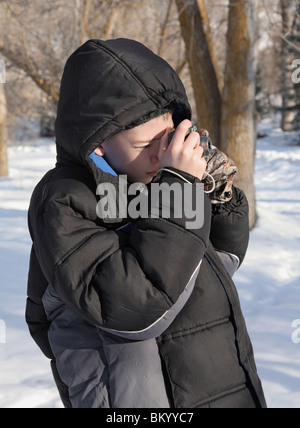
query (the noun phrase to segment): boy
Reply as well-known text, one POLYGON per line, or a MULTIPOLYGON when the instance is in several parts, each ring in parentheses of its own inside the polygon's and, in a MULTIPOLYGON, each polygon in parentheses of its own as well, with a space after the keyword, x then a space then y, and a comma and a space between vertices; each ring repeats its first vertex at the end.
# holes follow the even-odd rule
POLYGON ((248 242, 247 202, 243 193, 234 187, 228 202, 211 204, 209 196, 204 196, 201 208, 204 218, 203 227, 189 230, 185 210, 180 217, 175 215, 175 203, 169 205, 170 217, 144 215, 137 219, 124 216, 99 216, 96 210, 99 200, 99 185, 111 185, 115 190, 115 201, 119 200, 119 176, 126 175, 129 183, 141 183, 151 190, 152 181, 167 186, 177 185, 184 191, 186 185, 195 197, 207 166, 200 146, 198 133, 193 132, 185 139, 187 131, 191 126, 191 111, 182 82, 171 67, 140 43, 125 39, 107 41, 89 40, 68 59, 63 75, 56 122, 57 164, 38 184, 32 196, 29 212, 29 226, 33 243, 30 263, 26 317, 31 334, 46 356, 51 359, 52 370, 65 407, 81 408, 236 407, 266 407, 265 401, 235 287, 226 269, 233 271, 244 258, 248 242), (175 128, 176 132, 169 145, 168 134, 175 128), (218 254, 213 246, 218 243, 218 254))

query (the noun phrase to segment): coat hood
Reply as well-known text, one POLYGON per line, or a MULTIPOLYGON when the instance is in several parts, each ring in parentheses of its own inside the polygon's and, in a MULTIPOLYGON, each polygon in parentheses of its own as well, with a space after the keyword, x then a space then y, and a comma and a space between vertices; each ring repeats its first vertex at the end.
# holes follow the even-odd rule
POLYGON ((56 137, 58 162, 70 162, 86 166, 91 163, 89 156, 106 138, 123 130, 127 125, 160 109, 166 108, 171 104, 176 104, 175 121, 178 123, 185 118, 191 118, 191 112, 184 87, 176 72, 161 58, 140 43, 130 39, 117 39, 108 41, 94 40, 89 40, 74 52, 67 61, 62 78, 56 123, 56 137))

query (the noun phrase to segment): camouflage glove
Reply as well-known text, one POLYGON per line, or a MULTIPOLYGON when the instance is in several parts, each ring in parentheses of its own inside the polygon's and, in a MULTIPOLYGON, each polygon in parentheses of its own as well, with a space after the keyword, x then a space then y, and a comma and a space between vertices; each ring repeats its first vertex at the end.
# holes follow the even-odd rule
MULTIPOLYGON (((206 175, 203 180, 205 192, 209 194, 212 203, 215 204, 224 203, 230 201, 232 197, 232 189, 233 181, 238 170, 234 162, 216 147, 212 145, 212 152, 205 156, 207 163, 206 175)), ((208 131, 202 129, 198 132, 202 135, 208 136, 208 131)))

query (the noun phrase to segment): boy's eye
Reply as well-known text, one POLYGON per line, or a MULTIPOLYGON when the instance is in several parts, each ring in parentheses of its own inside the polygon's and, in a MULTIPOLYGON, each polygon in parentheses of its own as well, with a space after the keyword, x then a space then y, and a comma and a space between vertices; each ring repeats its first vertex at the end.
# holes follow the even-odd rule
POLYGON ((146 149, 151 147, 151 143, 149 143, 149 144, 141 146, 137 146, 136 148, 141 149, 146 149))
POLYGON ((152 145, 154 143, 158 141, 160 141, 160 139, 158 138, 156 138, 152 140, 147 143, 146 142, 142 145, 137 145, 136 148, 141 149, 149 149, 152 145))
POLYGON ((153 143, 161 141, 160 140, 160 138, 156 138, 154 139, 147 144, 142 147, 145 148, 149 148, 151 147, 153 143))

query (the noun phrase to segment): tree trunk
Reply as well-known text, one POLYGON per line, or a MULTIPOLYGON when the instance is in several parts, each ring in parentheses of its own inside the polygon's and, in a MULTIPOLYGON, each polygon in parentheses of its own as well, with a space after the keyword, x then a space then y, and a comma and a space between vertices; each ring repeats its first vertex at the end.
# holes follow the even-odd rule
POLYGON ((256 208, 254 178, 255 147, 256 133, 254 116, 255 102, 255 80, 256 68, 254 59, 255 25, 256 0, 231 0, 229 7, 227 42, 227 61, 224 79, 224 87, 222 103, 221 136, 221 149, 229 155, 235 162, 239 170, 235 182, 245 193, 248 199, 250 207, 250 228, 254 226, 256 219, 256 208))
POLYGON ((256 133, 254 116, 255 100, 255 80, 256 68, 254 59, 255 23, 256 0, 230 0, 228 20, 227 47, 227 60, 225 73, 223 94, 221 94, 221 86, 213 42, 210 32, 208 18, 203 0, 176 0, 179 16, 182 34, 185 43, 198 115, 199 125, 209 130, 215 145, 219 146, 237 164, 239 171, 234 183, 246 193, 250 207, 250 228, 255 224, 256 216, 256 208, 254 178, 254 165, 256 141, 256 133))
POLYGON ((7 147, 7 114, 6 101, 3 84, 0 83, 0 177, 8 176, 8 168, 7 147))
POLYGON ((209 32, 209 23, 203 1, 199 1, 200 11, 196 0, 176 0, 182 35, 185 43, 187 59, 189 64, 191 78, 193 86, 195 100, 197 111, 198 124, 203 128, 208 129, 215 145, 219 145, 220 136, 219 132, 220 128, 221 110, 221 94, 220 94, 216 61, 214 61, 214 52, 211 52, 213 44, 209 32))

